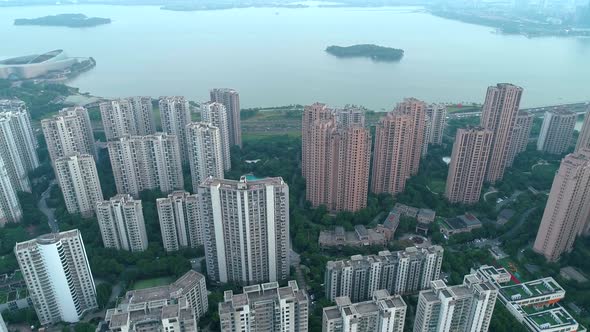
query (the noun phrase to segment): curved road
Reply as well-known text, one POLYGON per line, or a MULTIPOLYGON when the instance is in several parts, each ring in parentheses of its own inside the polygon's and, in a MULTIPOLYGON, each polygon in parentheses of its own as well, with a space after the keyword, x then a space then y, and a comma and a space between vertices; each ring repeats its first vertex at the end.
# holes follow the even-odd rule
POLYGON ((55 218, 55 209, 48 207, 46 202, 49 197, 52 187, 57 184, 54 179, 49 185, 46 191, 41 194, 41 198, 38 203, 37 206, 42 213, 46 215, 48 220, 48 224, 52 232, 55 233, 59 232, 59 227, 56 219, 55 218))

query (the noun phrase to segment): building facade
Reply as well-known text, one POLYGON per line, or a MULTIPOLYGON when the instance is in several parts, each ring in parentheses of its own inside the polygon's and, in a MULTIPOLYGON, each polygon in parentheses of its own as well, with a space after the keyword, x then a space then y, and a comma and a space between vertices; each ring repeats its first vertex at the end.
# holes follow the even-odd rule
POLYGON ((311 156, 310 155, 313 151, 311 144, 312 128, 317 121, 323 122, 325 120, 329 120, 333 118, 334 114, 333 110, 326 105, 321 103, 315 103, 309 106, 305 106, 302 118, 302 176, 307 179, 316 172, 313 170, 307 170, 312 167, 310 165, 311 156))
POLYGON ((95 162, 92 156, 88 154, 77 154, 70 156, 57 159, 54 165, 57 180, 63 194, 67 210, 71 214, 79 213, 84 217, 89 217, 93 215, 97 203, 103 200, 103 195, 97 171, 95 162))
POLYGON ((176 136, 163 133, 157 133, 153 135, 125 137, 107 144, 118 194, 129 194, 137 198, 141 191, 157 189, 165 193, 184 188, 184 181, 179 146, 176 136))
POLYGON ((16 189, 13 186, 11 179, 5 166, 2 158, 0 158, 0 226, 2 226, 9 222, 19 222, 22 218, 22 209, 19 202, 16 189))
POLYGON ((104 247, 127 251, 138 252, 146 250, 148 246, 148 242, 143 213, 141 200, 135 200, 128 194, 123 195, 119 194, 106 201, 101 201, 96 204, 96 213, 104 247))
POLYGON ((188 164, 188 150, 186 140, 186 127, 191 121, 190 105, 186 98, 181 96, 173 96, 171 97, 160 97, 159 102, 159 107, 163 132, 173 136, 177 139, 181 160, 183 165, 188 164))
POLYGON ((409 247, 402 251, 393 252, 387 251, 382 251, 377 255, 362 256, 357 254, 350 259, 337 261, 329 261, 326 266, 325 279, 324 283, 326 298, 333 301, 338 297, 347 296, 354 302, 365 301, 371 299, 375 291, 385 289, 391 294, 407 294, 416 292, 430 287, 430 282, 439 278, 444 249, 438 245, 425 248, 409 247))
POLYGON ((188 124, 186 129, 187 133, 187 143, 189 151, 189 160, 193 192, 196 192, 199 185, 203 180, 209 177, 218 178, 224 178, 224 170, 223 143, 221 138, 220 129, 207 122, 195 122, 188 124))
POLYGON ((280 178, 269 178, 250 181, 243 177, 239 181, 208 178, 202 183, 198 191, 201 201, 201 216, 203 220, 205 239, 205 253, 208 275, 211 280, 222 283, 233 282, 246 285, 270 281, 286 280, 290 274, 289 239, 289 192, 287 184, 280 178))
POLYGON ((155 134, 156 130, 151 97, 143 97, 142 96, 119 99, 100 103, 99 107, 100 109, 103 126, 107 140, 115 140, 122 137, 131 136, 141 136, 155 134))
POLYGON ((41 124, 42 128, 52 163, 55 163, 58 158, 67 157, 77 154, 87 154, 93 156, 96 160, 97 156, 92 128, 87 110, 83 107, 72 107, 60 110, 58 114, 48 119, 42 119, 41 124))
POLYGON ((489 130, 479 127, 475 128, 458 129, 454 142, 446 185, 445 197, 451 202, 456 203, 473 204, 479 201, 484 180, 491 148, 493 133, 489 130))
POLYGON ((167 198, 158 198, 156 201, 159 220, 163 243, 165 250, 169 252, 178 250, 187 247, 196 247, 204 244, 205 240, 204 227, 199 210, 200 201, 198 195, 189 193, 184 191, 176 191, 169 194, 167 198))
POLYGON ((223 104, 215 102, 201 104, 201 117, 202 121, 210 124, 219 129, 221 148, 221 152, 223 163, 223 169, 227 170, 231 169, 230 147, 232 146, 230 143, 230 129, 228 119, 228 112, 223 104))
POLYGON ((396 106, 395 113, 407 115, 411 118, 411 130, 409 134, 410 142, 409 156, 410 166, 409 164, 410 175, 415 175, 418 173, 424 142, 424 133, 426 129, 426 111, 427 107, 426 103, 414 98, 406 98, 396 106))
POLYGON ((515 159, 518 154, 525 151, 528 145, 533 123, 534 118, 532 113, 525 111, 519 111, 517 115, 516 122, 514 129, 512 140, 510 144, 510 148, 508 160, 508 166, 512 166, 515 159))
POLYGON ((279 287, 278 282, 272 282, 244 287, 242 294, 235 294, 230 290, 224 292, 224 302, 219 304, 219 313, 221 332, 247 331, 254 332, 276 332, 291 331, 308 332, 309 300, 306 291, 299 288, 296 281, 289 281, 287 287, 279 287))
POLYGON ((16 243, 14 252, 23 275, 39 321, 43 325, 53 324, 62 321, 70 323, 78 322, 85 312, 97 308, 96 291, 94 282, 88 261, 81 233, 76 229, 65 232, 46 234, 35 239, 24 242, 16 243))
POLYGON ((210 101, 223 104, 227 112, 228 125, 229 129, 229 142, 230 146, 236 145, 242 147, 241 121, 240 118, 240 103, 239 94, 235 89, 218 88, 210 90, 210 101))
POLYGON ((582 148, 579 152, 567 155, 562 161, 553 182, 549 196, 534 245, 533 250, 542 255, 549 261, 557 261, 563 253, 571 251, 578 234, 589 234, 590 200, 590 150, 582 148))
POLYGON ((574 111, 561 110, 558 109, 545 112, 543 123, 541 129, 537 143, 537 150, 553 154, 562 154, 566 152, 571 144, 575 125, 577 119, 577 115, 574 111))
POLYGON ((441 145, 444 135, 444 131, 446 127, 446 121, 447 109, 445 105, 441 104, 430 104, 426 109, 426 117, 429 118, 429 122, 430 126, 427 126, 426 130, 430 133, 427 135, 429 138, 427 142, 434 145, 441 145))
POLYGON ((575 153, 582 149, 590 149, 590 106, 589 106, 584 118, 584 120, 578 139, 575 149, 575 153))

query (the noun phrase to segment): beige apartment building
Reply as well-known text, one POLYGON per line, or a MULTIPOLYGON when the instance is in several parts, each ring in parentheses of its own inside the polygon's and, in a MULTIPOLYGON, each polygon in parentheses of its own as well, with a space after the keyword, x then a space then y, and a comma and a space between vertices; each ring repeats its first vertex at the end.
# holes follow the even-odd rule
POLYGON ((510 147, 507 167, 511 167, 517 155, 525 151, 528 145, 533 123, 534 118, 532 113, 525 111, 519 111, 517 115, 516 122, 513 133, 512 142, 510 143, 510 147))
POLYGON ((141 200, 134 200, 131 195, 125 194, 119 194, 106 201, 101 201, 96 204, 96 213, 104 247, 127 251, 138 252, 146 250, 148 246, 148 242, 141 200))
POLYGON ((187 125, 186 129, 187 133, 187 143, 189 151, 189 160, 193 192, 195 193, 201 181, 209 177, 220 178, 224 177, 223 143, 221 138, 220 129, 207 122, 194 122, 187 125))
POLYGON ((133 97, 118 99, 100 103, 99 107, 101 114, 102 122, 107 140, 115 140, 122 137, 129 136, 140 136, 154 134, 156 130, 151 97, 144 97, 138 96, 133 97))
POLYGON ((89 217, 94 215, 96 203, 103 200, 103 195, 99 179, 95 162, 92 156, 88 154, 75 154, 68 157, 58 158, 55 162, 54 167, 57 180, 63 194, 67 210, 71 214, 79 213, 84 217, 89 217))
POLYGON ((543 123, 541 129, 537 143, 537 150, 553 154, 562 154, 566 152, 572 142, 574 129, 577 118, 576 112, 559 109, 549 111, 545 112, 543 123))
POLYGON ((181 161, 183 165, 188 165, 188 149, 186 141, 186 127, 191 121, 191 116, 189 103, 184 96, 171 96, 167 97, 159 97, 159 107, 163 132, 173 136, 177 139, 180 153, 181 161))
POLYGON ((217 88, 210 90, 210 101, 223 104, 227 112, 227 116, 229 132, 229 145, 232 146, 236 145, 242 147, 241 123, 240 116, 240 99, 239 94, 235 89, 221 88, 217 88))
POLYGON ((219 129, 221 153, 223 164, 223 170, 231 170, 231 162, 230 147, 232 146, 230 143, 230 129, 228 121, 228 114, 224 105, 216 102, 209 102, 201 105, 201 121, 209 124, 219 129))
POLYGON ((87 154, 91 155, 96 159, 97 157, 93 133, 88 112, 84 107, 72 107, 60 110, 58 114, 48 119, 42 119, 41 124, 42 128, 52 163, 55 163, 58 158, 67 157, 77 154, 87 154))
POLYGON ((169 194, 167 198, 158 198, 156 202, 163 244, 166 251, 176 251, 182 248, 191 247, 197 247, 204 244, 205 238, 204 227, 199 210, 199 199, 198 195, 189 193, 184 191, 176 191, 169 194))

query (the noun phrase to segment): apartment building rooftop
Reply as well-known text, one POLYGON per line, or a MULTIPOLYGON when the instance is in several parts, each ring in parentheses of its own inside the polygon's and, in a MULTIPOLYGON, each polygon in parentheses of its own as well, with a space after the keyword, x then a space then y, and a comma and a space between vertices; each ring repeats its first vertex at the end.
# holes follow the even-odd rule
POLYGON ((535 280, 520 284, 502 287, 500 289, 501 296, 510 301, 527 301, 534 298, 544 298, 550 295, 562 298, 565 296, 565 290, 551 277, 535 280))

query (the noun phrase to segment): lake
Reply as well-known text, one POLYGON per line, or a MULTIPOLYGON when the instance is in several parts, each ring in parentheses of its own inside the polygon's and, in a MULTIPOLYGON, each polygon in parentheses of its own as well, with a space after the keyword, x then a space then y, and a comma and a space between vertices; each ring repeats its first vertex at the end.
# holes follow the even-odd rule
POLYGON ((184 95, 196 101, 207 100, 209 87, 231 87, 239 90, 243 107, 305 104, 320 101, 335 105, 358 104, 376 110, 388 110, 402 98, 413 96, 431 102, 483 102, 486 86, 500 82, 511 82, 525 87, 522 104, 529 107, 590 100, 590 38, 529 38, 496 34, 489 28, 438 18, 413 8, 371 8, 243 9, 189 12, 163 11, 156 7, 135 7, 97 5, 75 6, 0 8, 0 57, 37 53, 62 48, 71 56, 95 57, 97 67, 69 83, 95 95, 110 97, 140 95, 184 95), (327 45, 347 45, 369 43, 405 49, 405 57, 398 63, 380 63, 365 59, 340 59, 323 52, 327 45), (81 13, 92 16, 113 18, 112 24, 91 28, 78 29, 55 27, 13 26, 15 18, 31 18, 58 13, 81 13))

